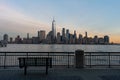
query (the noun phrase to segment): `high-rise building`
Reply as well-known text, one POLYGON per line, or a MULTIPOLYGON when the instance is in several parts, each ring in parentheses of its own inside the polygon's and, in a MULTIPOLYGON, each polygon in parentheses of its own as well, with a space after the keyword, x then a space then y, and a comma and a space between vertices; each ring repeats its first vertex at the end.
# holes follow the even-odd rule
POLYGON ((107 44, 109 43, 109 36, 105 35, 107 36, 104 36, 104 43, 107 44))
POLYGON ((45 41, 46 33, 45 35, 45 30, 42 30, 38 31, 38 41, 39 43, 43 42, 44 39, 45 41))
POLYGON ((52 35, 53 39, 56 39, 56 24, 54 19, 53 18, 52 25, 52 35))
POLYGON ((20 44, 22 43, 22 40, 19 34, 15 39, 15 43, 20 44))
POLYGON ((27 33, 27 39, 29 39, 29 33, 27 33))
POLYGON ((65 28, 62 28, 62 36, 65 37, 65 28))
POLYGON ((83 38, 82 34, 79 34, 78 43, 81 44, 82 44, 82 38, 83 38))
POLYGON ((10 37, 10 43, 13 43, 13 39, 14 38, 10 37))
POLYGON ((41 30, 40 33, 40 41, 46 40, 45 39, 45 35, 46 35, 44 30, 41 30))
POLYGON ((62 28, 62 43, 66 43, 65 34, 65 28, 62 28))
POLYGON ((86 31, 85 34, 86 39, 88 36, 86 31))
POLYGON ((70 37, 69 29, 67 29, 66 32, 66 42, 68 45, 70 37))
POLYGON ((79 34, 79 39, 82 39, 83 38, 82 34, 79 34))
POLYGON ((46 39, 46 43, 50 44, 53 43, 52 36, 52 31, 51 31, 47 34, 46 39))
POLYGON ((4 41, 8 42, 8 35, 6 34, 4 34, 3 39, 4 41))
POLYGON ((76 31, 74 31, 73 39, 73 43, 76 44, 77 42, 77 38, 76 31))
POLYGON ((85 32, 85 36, 83 40, 83 43, 86 44, 88 43, 88 37, 87 32, 85 32))
POLYGON ((74 37, 77 38, 76 31, 74 31, 74 37))
POLYGON ((73 44, 73 34, 70 34, 70 39, 69 43, 72 44, 73 44))
POLYGON ((40 42, 40 31, 38 31, 38 39, 40 42))
POLYGON ((97 44, 98 44, 98 36, 96 36, 98 35, 94 36, 94 43, 97 44))
POLYGON ((60 32, 58 32, 57 35, 57 43, 60 44, 61 43, 61 39, 60 32))

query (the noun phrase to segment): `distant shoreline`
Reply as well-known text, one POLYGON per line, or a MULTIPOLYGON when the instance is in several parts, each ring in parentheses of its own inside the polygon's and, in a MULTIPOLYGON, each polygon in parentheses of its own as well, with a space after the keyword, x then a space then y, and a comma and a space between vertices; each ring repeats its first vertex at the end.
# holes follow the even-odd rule
MULTIPOLYGON (((114 43, 116 44, 36 44, 39 45, 120 45, 120 44, 114 43)), ((7 43, 10 44, 17 44, 15 43, 7 43)), ((18 43, 18 45, 19 45, 19 44, 18 43)))

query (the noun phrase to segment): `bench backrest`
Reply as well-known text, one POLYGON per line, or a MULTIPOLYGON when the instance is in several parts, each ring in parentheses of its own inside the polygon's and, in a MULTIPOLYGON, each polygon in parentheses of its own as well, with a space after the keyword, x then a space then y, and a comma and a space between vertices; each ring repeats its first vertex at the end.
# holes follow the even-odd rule
POLYGON ((52 66, 52 58, 48 57, 22 57, 17 59, 19 59, 19 67, 21 68, 27 66, 52 66))

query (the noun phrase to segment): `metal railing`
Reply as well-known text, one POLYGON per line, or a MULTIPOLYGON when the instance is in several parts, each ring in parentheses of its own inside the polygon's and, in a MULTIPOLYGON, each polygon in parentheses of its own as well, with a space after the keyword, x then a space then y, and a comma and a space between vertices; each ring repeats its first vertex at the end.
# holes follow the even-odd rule
POLYGON ((6 68, 9 67, 18 67, 19 65, 19 63, 18 58, 21 57, 52 57, 52 65, 55 66, 67 66, 68 68, 74 65, 73 62, 74 64, 73 60, 74 62, 74 52, 0 52, 0 67, 6 68))
MULTIPOLYGON (((44 56, 48 57, 52 57, 52 65, 55 66, 64 66, 69 68, 70 67, 74 67, 75 59, 75 52, 0 52, 0 67, 4 68, 11 67, 18 67, 19 65, 19 63, 18 58, 21 57, 46 57, 44 56)), ((101 66, 105 67, 105 66, 110 68, 111 67, 120 67, 120 52, 85 52, 84 55, 85 67, 90 67, 90 68, 98 66, 103 67, 101 66)))
POLYGON ((109 67, 107 68, 116 67, 120 67, 120 52, 85 52, 85 66, 87 67, 91 67, 89 68, 93 67, 97 67, 95 66, 102 67, 109 67))

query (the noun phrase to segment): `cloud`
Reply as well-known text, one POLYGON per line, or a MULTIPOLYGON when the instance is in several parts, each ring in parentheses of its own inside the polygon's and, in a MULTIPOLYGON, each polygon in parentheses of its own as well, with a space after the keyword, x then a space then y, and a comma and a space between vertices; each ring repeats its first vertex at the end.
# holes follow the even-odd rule
POLYGON ((50 29, 50 25, 49 27, 48 24, 33 18, 26 15, 20 12, 18 11, 20 10, 17 10, 7 5, 0 5, 0 28, 1 32, 5 33, 9 32, 7 33, 22 33, 26 34, 28 32, 34 35, 35 35, 35 32, 36 34, 38 30, 43 30, 43 29, 47 31, 51 30, 50 29))

